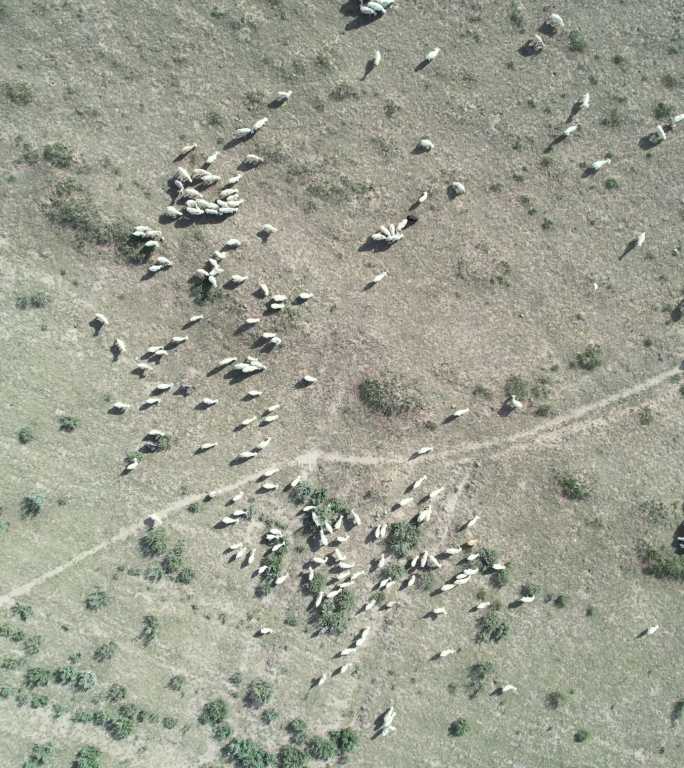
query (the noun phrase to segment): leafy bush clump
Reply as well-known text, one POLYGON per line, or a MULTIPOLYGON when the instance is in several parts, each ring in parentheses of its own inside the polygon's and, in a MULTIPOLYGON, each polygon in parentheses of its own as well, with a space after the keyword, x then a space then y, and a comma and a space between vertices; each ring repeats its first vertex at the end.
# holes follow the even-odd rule
POLYGON ((26 670, 24 677, 25 685, 30 688, 41 687, 47 686, 50 682, 51 674, 50 670, 46 668, 34 667, 26 670))
POLYGON ((159 619, 153 615, 145 615, 143 618, 143 625, 141 630, 140 637, 144 645, 148 645, 157 638, 159 631, 159 625, 160 627, 159 619))
POLYGON ((491 611, 480 618, 476 639, 480 643, 488 642, 493 643, 498 642, 504 638, 509 632, 509 625, 505 618, 497 611, 491 611))
POLYGON ((402 415, 413 409, 419 404, 414 396, 402 392, 396 380, 392 379, 377 379, 367 378, 360 383, 358 391, 360 399, 369 409, 383 414, 388 417, 402 415))
POLYGON ((577 354, 575 358, 575 364, 583 370, 590 371, 594 370, 602 364, 602 349, 600 345, 596 344, 589 344, 585 349, 585 350, 577 354))
POLYGON ((44 503, 44 497, 40 495, 25 496, 21 503, 21 512, 23 517, 36 517, 42 511, 44 503))
POLYGON ((470 731, 470 727, 467 721, 463 718, 458 718, 449 725, 449 734, 454 737, 460 737, 465 735, 470 731))
POLYGON ((22 294, 17 297, 15 304, 18 309, 23 310, 31 308, 36 309, 46 307, 49 303, 50 299, 47 293, 43 291, 36 291, 30 294, 22 294))
POLYGON ((168 547, 168 538, 166 529, 163 527, 155 527, 146 532, 139 540, 139 546, 144 556, 151 557, 164 555, 167 551, 168 547))
POLYGON ((281 747, 278 753, 278 762, 279 768, 304 768, 308 762, 306 753, 292 745, 286 745, 281 747))
POLYGON ((351 728, 347 727, 339 730, 329 732, 328 736, 334 743, 340 756, 346 755, 348 753, 353 751, 358 747, 359 739, 358 733, 351 728))
POLYGON ((684 555, 680 554, 676 554, 664 548, 660 550, 650 546, 641 546, 640 556, 644 573, 654 576, 656 578, 684 582, 684 555))
POLYGON ((514 397, 519 400, 526 400, 529 396, 529 383, 525 380, 518 376, 512 376, 507 379, 504 388, 504 390, 506 397, 514 397))
POLYGON ((672 105, 660 101, 655 105, 654 110, 654 115, 657 120, 664 120, 669 119, 672 115, 674 111, 672 105))
POLYGON ((70 167, 74 159, 74 154, 72 149, 61 143, 52 143, 45 146, 43 150, 43 159, 53 166, 59 168, 64 169, 70 167))
POLYGON ((299 745, 303 744, 306 740, 308 729, 308 727, 304 720, 299 718, 291 720, 287 725, 286 728, 292 742, 299 745))
POLYGON ((574 741, 577 743, 582 743, 588 741, 591 737, 590 733, 587 729, 581 728, 575 732, 574 737, 574 741))
POLYGON ((409 521, 407 522, 398 522, 390 525, 388 536, 388 546, 393 555, 398 558, 406 557, 412 549, 416 547, 420 539, 421 531, 420 527, 409 521))
POLYGON ((228 707, 224 699, 216 698, 205 703, 200 714, 198 719, 200 723, 205 724, 217 725, 225 719, 228 713, 228 707))
POLYGON ((69 416, 61 416, 59 419, 59 430, 66 432, 72 432, 79 427, 80 421, 77 417, 69 416))
POLYGON ((104 643, 96 648, 93 654, 93 659, 101 663, 111 660, 117 652, 118 648, 117 644, 113 641, 109 641, 104 643))
POLYGON ((250 739, 234 739, 223 748, 222 753, 224 757, 233 761, 238 768, 267 768, 273 764, 274 760, 272 755, 250 739))
POLYGON ((482 548, 479 553, 479 557, 481 564, 482 569, 485 570, 491 569, 491 568, 497 561, 498 557, 498 553, 494 549, 486 548, 482 548))
POLYGON ((489 662, 482 662, 471 665, 468 671, 468 688, 472 699, 481 691, 484 682, 487 676, 493 673, 494 669, 493 663, 489 662))
POLYGON ((20 443, 25 445, 32 441, 34 438, 33 430, 30 426, 26 426, 19 429, 17 433, 17 438, 20 443))
POLYGON ((97 588, 88 594, 85 599, 85 605, 88 610, 95 611, 107 606, 109 602, 109 597, 106 591, 97 588))
POLYGON ((113 683, 109 688, 106 695, 107 700, 112 703, 116 703, 126 698, 127 694, 127 690, 123 685, 113 683))
POLYGON ((182 692, 186 679, 183 675, 174 675, 169 679, 168 686, 169 689, 178 692, 182 692))
POLYGON ((555 711, 563 704, 565 700, 565 696, 562 692, 558 691, 552 691, 547 694, 545 698, 545 704, 547 708, 555 711))
POLYGON ((66 664, 66 666, 58 668, 53 672, 53 678, 56 683, 64 685, 69 685, 75 680, 77 672, 72 666, 66 664))
POLYGON ((579 479, 568 473, 565 473, 558 476, 557 480, 563 497, 569 500, 578 501, 587 499, 590 495, 590 491, 579 479))
POLYGON ((262 679, 255 679, 249 683, 245 696, 245 702, 249 707, 258 708, 263 706, 269 702, 273 694, 273 687, 271 683, 262 679))
POLYGON ((319 610, 318 621, 319 627, 325 631, 336 634, 340 634, 347 626, 354 606, 355 598, 353 593, 349 590, 343 590, 331 600, 324 601, 319 610))
POLYGON ((225 722, 221 722, 214 726, 212 730, 212 737, 217 741, 226 742, 231 738, 232 734, 232 729, 230 725, 225 722))
POLYGON ((13 605, 11 609, 11 613, 19 618, 24 622, 31 618, 33 614, 33 610, 30 605, 17 602, 13 605))
POLYGON ((318 760, 331 760, 337 755, 337 745, 329 738, 318 736, 311 736, 306 743, 306 751, 311 758, 318 760))
POLYGON ((90 690, 96 686, 97 682, 97 675, 92 671, 86 670, 77 673, 74 683, 76 690, 83 692, 90 690))
POLYGON ((22 81, 11 83, 4 83, 3 90, 6 98, 14 104, 20 106, 25 106, 31 103, 34 98, 33 90, 30 84, 22 81))
POLYGON ((568 46, 572 52, 583 52, 587 46, 587 42, 583 33, 578 30, 572 30, 568 36, 568 46))
POLYGON ((31 752, 27 760, 23 763, 22 768, 38 768, 41 766, 49 766, 55 750, 54 746, 52 742, 47 742, 45 743, 32 745, 31 752))

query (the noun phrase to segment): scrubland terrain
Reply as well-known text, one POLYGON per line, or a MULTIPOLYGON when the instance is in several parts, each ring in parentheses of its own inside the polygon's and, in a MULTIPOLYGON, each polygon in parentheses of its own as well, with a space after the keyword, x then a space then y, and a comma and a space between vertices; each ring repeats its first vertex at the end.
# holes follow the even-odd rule
POLYGON ((668 129, 673 116, 684 111, 683 10, 676 2, 397 2, 382 19, 363 20, 356 2, 89 0, 1 1, 0 292, 2 474, 0 487, 0 766, 10 768, 266 767, 479 765, 517 768, 675 766, 681 762, 684 701, 682 512, 684 125, 668 129), (212 200, 250 152, 264 159, 238 182, 243 205, 235 216, 167 219, 171 178, 179 165, 191 172, 213 151, 220 182, 204 193, 212 200), (537 56, 519 51, 553 11, 566 22, 537 56), (354 576, 354 584, 316 607, 316 593, 336 587, 335 545, 354 576), (245 377, 214 369, 223 358, 252 356, 268 368, 245 377), (165 238, 147 261, 128 235, 143 223, 165 238), (389 248, 368 238, 383 225, 401 222, 410 210, 417 218, 389 248), (141 377, 132 372, 146 349, 187 335, 141 377), (192 277, 218 249, 224 271, 214 290, 192 277), (269 122, 253 138, 234 143, 234 131, 265 116, 269 122), (289 298, 283 311, 269 311, 258 284, 289 298), (278 403, 278 421, 236 425, 278 403), (162 430, 161 450, 138 452, 149 430, 162 430), (156 406, 140 409, 158 383, 174 383, 156 406), (396 730, 379 737, 377 724, 392 706, 396 730), (480 572, 448 592, 439 588, 473 566, 480 572), (335 528, 323 546, 310 512, 335 528), (286 546, 270 554, 266 533, 279 528, 286 546), (174 262, 170 270, 147 272, 158 254, 174 262), (268 437, 271 442, 248 461, 234 459, 268 437), (365 627, 368 638, 353 653, 339 657, 365 627), (247 513, 233 525, 215 526, 239 507, 247 513), (260 333, 277 332, 281 346, 264 345, 260 333), (98 312, 110 321, 97 335, 91 323, 98 312), (608 156, 612 163, 591 175, 590 163, 608 156), (240 286, 223 286, 233 273, 248 277, 240 286), (666 141, 653 140, 656 124, 668 127, 666 141), (430 152, 415 151, 423 137, 435 144, 430 152), (420 62, 436 46, 441 53, 425 67, 420 62), (571 113, 587 91, 590 108, 571 113), (198 148, 174 162, 184 144, 198 148), (410 564, 425 551, 436 560, 410 564), (279 231, 258 237, 267 222, 279 231), (556 141, 576 121, 577 133, 556 141))

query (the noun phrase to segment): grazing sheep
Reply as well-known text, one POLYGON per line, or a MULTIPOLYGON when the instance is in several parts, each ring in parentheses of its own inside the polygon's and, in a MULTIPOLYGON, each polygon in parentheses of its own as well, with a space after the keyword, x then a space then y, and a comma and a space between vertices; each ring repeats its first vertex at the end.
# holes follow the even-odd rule
POLYGON ((172 336, 171 341, 174 345, 178 345, 187 341, 189 337, 187 336, 172 336))
POLYGON ((646 636, 650 636, 654 634, 658 631, 659 627, 659 625, 655 624, 657 625, 650 626, 646 631, 646 636))
POLYGON ((267 414, 269 415, 263 417, 261 421, 262 425, 271 423, 279 419, 279 414, 275 413, 271 413, 273 414, 267 414))
POLYGON ((248 279, 248 276, 244 276, 239 274, 232 274, 229 280, 230 283, 236 285, 240 285, 248 279))
POLYGON ((589 108, 590 104, 590 94, 591 93, 587 92, 578 100, 577 105, 579 110, 585 110, 589 108))
POLYGON ((125 344, 120 338, 116 338, 113 343, 112 347, 117 354, 121 354, 125 353, 127 349, 125 344))
POLYGON ((412 497, 404 497, 397 502, 396 506, 402 508, 409 505, 414 503, 414 498, 412 497))
POLYGON ((517 692, 518 690, 516 686, 512 684, 507 684, 501 687, 501 693, 514 692, 518 693, 517 692))
POLYGON ((439 652, 439 658, 442 658, 447 657, 455 653, 455 649, 448 648, 439 652))
POLYGON ((453 195, 458 196, 465 194, 466 190, 464 184, 458 181, 450 182, 449 190, 453 195))
POLYGON ((268 223, 261 226, 259 230, 259 233, 268 237, 272 234, 278 232, 278 228, 268 223))
POLYGON ((470 412, 470 408, 464 408, 452 412, 450 415, 451 420, 452 419, 458 419, 467 414, 470 412))
POLYGON ((483 601, 485 602, 481 602, 476 605, 476 610, 481 611, 486 609, 490 607, 491 603, 490 601, 483 601))
POLYGON ((160 399, 155 397, 150 397, 143 402, 144 406, 149 407, 156 405, 160 403, 160 399))
POLYGON ((563 134, 566 138, 570 136, 576 132, 578 128, 578 124, 572 124, 567 127, 563 130, 563 134))
POLYGON ((219 151, 215 151, 206 157, 205 161, 204 161, 203 165, 208 166, 215 162, 219 155, 219 151))
POLYGON ((434 61, 440 53, 441 49, 437 47, 428 52, 424 58, 424 61, 427 63, 434 61))
POLYGON ((419 511, 416 520, 420 524, 429 521, 432 513, 432 510, 430 506, 428 506, 419 511))
POLYGON ((417 147, 422 150, 427 152, 431 151, 434 147, 434 143, 428 138, 422 138, 418 143, 417 147))
POLYGON ((315 377, 309 374, 305 375, 301 378, 301 382, 306 385, 312 385, 318 382, 318 379, 315 377))
POLYGON ((244 324, 248 326, 252 326, 256 325, 260 323, 260 318, 252 317, 247 317, 244 322, 244 324))
POLYGON ((445 490, 444 486, 441 486, 431 491, 428 496, 430 500, 434 500, 436 498, 445 490))
POLYGON ((446 592, 451 590, 455 588, 456 584, 447 582, 440 587, 440 592, 446 592))
POLYGON ((233 357, 229 357, 221 359, 216 365, 214 369, 220 369, 232 364, 236 362, 237 358, 233 357))
POLYGON ((520 602, 523 603, 528 604, 526 603, 531 603, 535 600, 535 596, 533 595, 527 596, 529 595, 525 595, 520 597, 520 602))
POLYGON ((462 552, 462 548, 460 546, 458 547, 446 548, 445 552, 448 556, 452 556, 458 554, 462 552))
POLYGON ((247 166, 254 167, 264 162, 264 158, 254 154, 249 154, 244 158, 243 164, 247 166))
POLYGON ((276 100, 281 104, 288 102, 291 97, 293 92, 291 89, 286 91, 278 91, 277 93, 276 100))
POLYGON ((205 407, 211 407, 217 404, 219 400, 206 397, 201 400, 201 405, 205 407))
POLYGON ((444 607, 436 607, 432 609, 431 613, 433 616, 446 615, 447 611, 448 610, 444 607))
POLYGON ((326 673, 323 673, 318 679, 316 683, 316 687, 321 687, 326 682, 328 678, 326 673))
POLYGON ((659 141, 664 141, 667 139, 667 135, 662 125, 658 124, 656 126, 656 134, 659 141))
POLYGON ((515 395, 510 395, 507 401, 508 406, 513 410, 519 411, 524 408, 523 404, 517 399, 515 395))
POLYGON ((645 241, 646 234, 645 232, 641 232, 637 237, 635 241, 635 247, 640 248, 641 248, 645 241))
POLYGON ((154 390, 160 392, 164 392, 168 391, 173 388, 174 384, 172 383, 158 383, 159 384, 156 384, 154 390))
POLYGON ((591 169, 593 172, 597 172, 603 167, 611 164, 611 158, 606 158, 595 161, 591 164, 591 169))
POLYGON ((200 315, 194 315, 189 318, 188 323, 189 324, 195 324, 200 321, 204 319, 204 315, 202 314, 198 314, 200 315))
POLYGON ((247 460, 252 458, 256 456, 258 454, 252 451, 243 451, 238 454, 238 458, 242 460, 247 460))
POLYGON ((94 317, 94 321, 97 325, 102 326, 108 326, 109 322, 108 318, 104 315, 97 312, 94 317))
POLYGON ((262 391, 258 390, 250 390, 247 392, 247 396, 251 399, 255 399, 259 397, 263 394, 262 391))
POLYGON ((199 451, 201 452, 205 452, 217 446, 217 442, 207 442, 209 443, 204 443, 199 446, 199 451))
POLYGON ((504 564, 500 563, 495 563, 492 565, 492 569, 496 571, 501 571, 506 570, 506 566, 504 564))
POLYGON ((268 437, 263 440, 259 443, 257 445, 254 450, 260 451, 266 448, 270 443, 272 438, 268 437))
POLYGON ((420 448, 415 452, 417 456, 421 456, 426 455, 432 452, 434 447, 430 446, 425 446, 420 448))
POLYGON ((257 635, 262 636, 267 635, 272 633, 273 629, 269 627, 261 627, 258 631, 257 635))
POLYGON ((559 14, 553 13, 546 19, 546 25, 550 28, 555 32, 559 30, 564 28, 564 22, 562 18, 559 14))
POLYGON ((182 147, 177 157, 180 158, 188 154, 197 148, 197 143, 192 143, 186 145, 182 147))

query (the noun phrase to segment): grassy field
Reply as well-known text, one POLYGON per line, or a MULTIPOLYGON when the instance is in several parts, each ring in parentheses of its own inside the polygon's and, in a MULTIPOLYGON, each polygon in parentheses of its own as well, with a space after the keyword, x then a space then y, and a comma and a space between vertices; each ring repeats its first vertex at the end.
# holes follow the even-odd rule
POLYGON ((684 108, 682 12, 674 2, 425 2, 401 0, 381 20, 359 24, 357 4, 268 0, 208 3, 1 0, 0 230, 0 434, 0 767, 154 768, 167 765, 303 768, 304 755, 278 751, 292 740, 289 722, 301 717, 314 737, 351 727, 358 744, 326 755, 351 766, 439 766, 460 762, 516 768, 676 766, 682 746, 682 567, 670 544, 682 525, 682 331, 682 127, 654 145, 646 137, 684 108), (412 586, 381 593, 397 607, 358 613, 382 579, 374 526, 411 520, 419 507, 394 507, 421 474, 428 476, 416 498, 443 485, 415 551, 437 553, 475 536, 507 565, 508 583, 497 589, 490 573, 443 594, 434 591, 463 567, 454 555, 412 586), (298 475, 361 515, 340 547, 356 569, 355 606, 341 635, 320 634, 302 571, 317 546, 284 485, 298 475), (176 225, 164 221, 169 179, 178 164, 191 170, 218 149, 212 170, 227 179, 249 152, 265 158, 238 183, 245 203, 235 217, 176 225), (189 279, 226 240, 243 241, 222 263, 225 273, 249 276, 241 287, 218 289, 214 303, 195 304, 189 279), (135 264, 127 235, 139 223, 161 230, 172 268, 145 280, 147 264, 135 264), (264 597, 257 594, 264 533, 274 524, 286 531, 285 582, 264 597), (400 222, 424 189, 430 192, 402 241, 385 250, 367 247, 379 225, 400 222), (125 475, 125 458, 152 428, 168 433, 171 445, 125 475), (211 371, 221 358, 257 355, 269 370, 240 382, 211 371), (553 10, 562 13, 566 25, 536 57, 518 51, 553 10), (169 542, 166 554, 145 558, 139 544, 148 514, 160 515, 169 542), (141 379, 131 372, 145 349, 183 333, 189 337, 141 379), (310 290, 312 300, 265 316, 258 283, 291 297, 310 290), (659 579, 643 571, 645 545, 668 555, 674 577, 659 579), (202 707, 218 697, 226 701, 231 732, 200 722, 202 707), (239 490, 249 518, 228 531, 213 528, 239 490), (505 620, 508 632, 498 643, 476 642, 480 616, 505 620), (556 144, 576 101, 588 90, 592 98, 575 135, 556 144), (192 385, 191 395, 163 394, 157 407, 138 409, 161 382, 192 385), (278 422, 236 430, 237 423, 280 403, 278 422), (269 752, 235 758, 221 748, 247 737, 269 752), (256 552, 253 565, 227 562, 226 547, 239 541, 256 552), (265 116, 269 124, 249 141, 233 146, 232 132, 265 116), (250 682, 269 682, 273 695, 259 708, 246 703, 250 682), (392 704, 397 732, 374 739, 375 721, 392 704), (350 657, 335 657, 367 625, 368 642, 350 657), (246 464, 231 460, 268 436, 272 444, 246 464), (257 343, 261 331, 278 332, 284 344, 270 353, 257 343), (279 489, 262 494, 258 477, 271 466, 279 489), (315 681, 351 659, 353 668, 317 687, 315 681), (158 634, 147 643, 142 633, 146 615, 158 620, 158 634), (517 604, 523 585, 539 586, 534 603, 517 604), (612 165, 586 177, 585 168, 610 153, 612 165), (245 317, 264 315, 257 331, 238 332, 245 317), (97 312, 111 322, 98 336, 88 324, 97 312), (86 745, 101 751, 100 760, 75 759, 86 745), (174 164, 179 148, 193 141, 199 149, 174 164), (256 233, 265 222, 279 229, 263 243, 256 233), (512 393, 525 407, 509 414, 503 405, 512 393), (132 404, 123 416, 107 413, 116 400, 132 404), (277 90, 294 91, 285 105, 271 105, 277 90), (183 563, 163 561, 180 540, 183 563), (451 199, 448 184, 462 181, 467 193, 451 199), (442 51, 432 64, 417 66, 435 45, 442 51), (118 361, 109 350, 116 337, 126 342, 118 361), (424 136, 435 144, 430 153, 413 152, 424 136), (477 663, 484 677, 478 694, 471 684, 477 663), (450 735, 450 723, 466 720, 464 735, 450 735), (319 378, 313 387, 296 386, 305 373, 319 378), (384 270, 388 277, 368 291, 367 281, 384 270), (420 446, 435 446, 428 456, 409 459, 420 446), (219 399, 212 409, 195 408, 204 397, 219 399), (643 248, 627 247, 644 230, 643 248), (183 331, 191 314, 205 319, 183 331), (424 618, 442 604, 447 615, 424 618), (368 71, 376 48, 383 61, 368 71))

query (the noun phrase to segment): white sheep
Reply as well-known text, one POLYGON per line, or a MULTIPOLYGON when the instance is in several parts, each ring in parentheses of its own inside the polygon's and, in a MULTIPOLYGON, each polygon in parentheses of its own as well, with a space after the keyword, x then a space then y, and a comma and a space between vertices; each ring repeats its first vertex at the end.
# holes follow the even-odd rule
POLYGON ((556 13, 552 13, 547 19, 546 23, 549 27, 555 31, 559 30, 564 28, 564 22, 561 16, 556 13))
POLYGON ((428 495, 430 500, 434 500, 436 498, 445 490, 444 486, 442 486, 430 491, 429 495, 428 495))
POLYGON ((302 383, 306 384, 307 385, 312 385, 318 382, 318 379, 312 375, 306 374, 301 379, 302 383))
POLYGON ((264 162, 263 158, 257 155, 253 154, 248 154, 244 159, 243 163, 248 166, 254 167, 264 162))
POLYGON ((465 186, 462 182, 458 181, 450 182, 449 189, 453 195, 458 196, 464 195, 466 191, 465 186))
POLYGON ((218 445, 217 444, 216 442, 208 442, 206 443, 202 443, 199 447, 200 452, 204 452, 210 450, 218 445))
POLYGON ((125 344, 120 338, 116 338, 112 346, 116 353, 121 354, 125 353, 127 349, 125 344))
POLYGON ((635 247, 640 248, 641 248, 645 241, 646 236, 646 232, 640 232, 635 241, 635 247))
POLYGON ((422 150, 427 152, 431 151, 434 147, 434 143, 428 138, 422 138, 418 143, 418 148, 422 150))
POLYGON ((261 627, 258 631, 258 635, 262 636, 270 634, 273 632, 273 629, 269 627, 261 627))
POLYGON ((444 650, 440 651, 439 656, 439 658, 444 658, 449 656, 455 653, 455 649, 449 648, 444 650))
POLYGON ((646 636, 650 636, 654 634, 658 631, 659 627, 658 623, 657 625, 650 626, 646 631, 646 636))
POLYGON ((441 49, 437 47, 428 52, 424 58, 425 62, 429 63, 435 60, 440 53, 441 49))
POLYGON ((145 400, 143 404, 147 407, 149 407, 160 404, 160 399, 155 397, 150 397, 145 400))
POLYGON ((662 125, 658 124, 656 126, 656 134, 658 138, 659 141, 664 141, 667 139, 667 135, 662 125))
POLYGON ((431 613, 433 616, 446 615, 448 610, 444 607, 436 607, 432 609, 431 613))
POLYGON ((573 124, 568 126, 563 130, 563 134, 566 138, 570 136, 576 132, 578 128, 578 124, 573 124))
POLYGON ((276 99, 280 104, 287 102, 291 97, 293 92, 291 89, 286 91, 278 91, 277 94, 276 99))
POLYGON ((591 169, 594 173, 598 171, 605 166, 610 165, 612 159, 606 158, 595 161, 591 164, 591 169))
POLYGON ((188 340, 189 336, 172 336, 171 341, 174 345, 178 345, 184 343, 188 340))
POLYGON ((462 417, 470 412, 470 408, 464 408, 453 411, 450 415, 450 419, 458 419, 462 417))
POLYGON ((415 452, 417 456, 421 456, 426 455, 432 452, 434 447, 430 446, 425 446, 420 448, 415 452))
POLYGON ((182 157, 188 154, 197 148, 197 143, 191 143, 183 146, 178 154, 178 158, 182 157))

